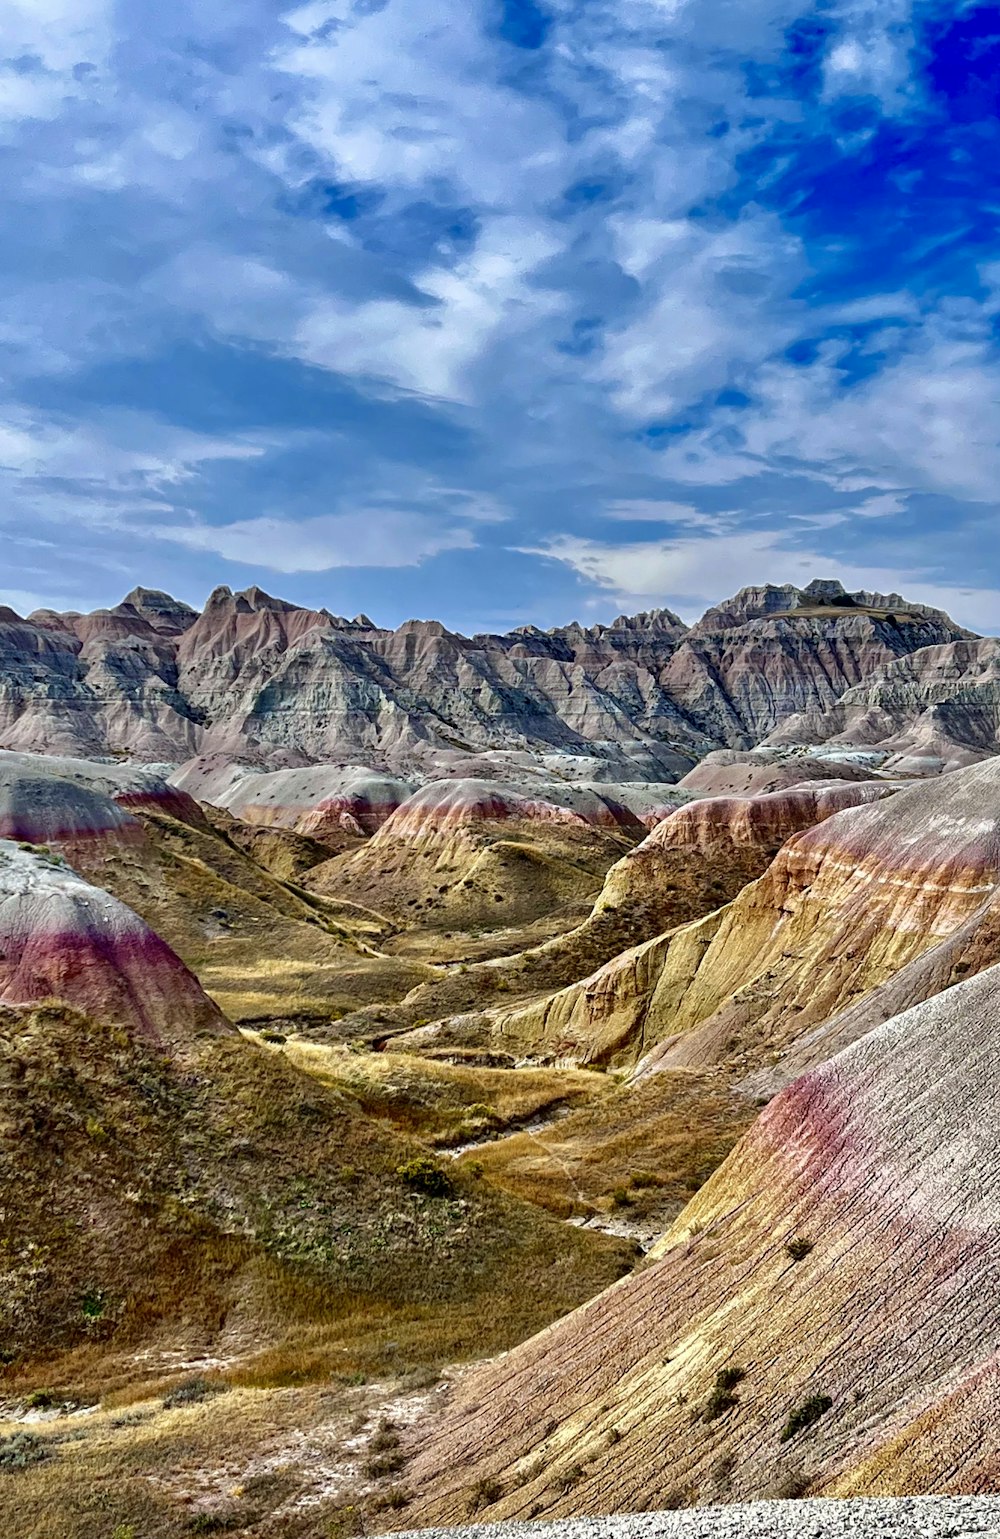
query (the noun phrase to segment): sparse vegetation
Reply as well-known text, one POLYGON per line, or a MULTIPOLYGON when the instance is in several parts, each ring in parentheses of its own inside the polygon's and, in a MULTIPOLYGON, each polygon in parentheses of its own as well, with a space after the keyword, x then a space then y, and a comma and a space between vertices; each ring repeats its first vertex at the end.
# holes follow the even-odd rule
POLYGON ((163 1397, 163 1406, 168 1409, 201 1402, 223 1390, 225 1386, 198 1376, 183 1381, 167 1392, 163 1397))
POLYGON ((42 1462, 50 1457, 50 1451, 46 1443, 35 1435, 25 1431, 16 1433, 6 1438, 0 1439, 0 1472, 15 1472, 42 1462))
POLYGON ((731 1364, 718 1372, 712 1391, 701 1413, 701 1421, 710 1422, 720 1417, 738 1404, 738 1398, 733 1392, 746 1376, 745 1369, 731 1364))
POLYGON ((780 1437, 781 1442, 789 1441, 800 1432, 812 1426, 833 1407, 833 1399, 825 1394, 816 1394, 811 1396, 791 1412, 780 1437))
POLYGON ((448 1173, 431 1158, 424 1156, 419 1156, 397 1167, 397 1174, 410 1189, 431 1197, 447 1197, 454 1193, 454 1182, 448 1173))
POLYGON ((813 1242, 804 1237, 796 1237, 786 1242, 785 1249, 788 1255, 796 1262, 804 1259, 814 1248, 813 1242))
POLYGON ((478 1480, 471 1490, 467 1505, 468 1514, 472 1515, 498 1502, 503 1496, 503 1488, 499 1480, 494 1477, 487 1476, 478 1480))

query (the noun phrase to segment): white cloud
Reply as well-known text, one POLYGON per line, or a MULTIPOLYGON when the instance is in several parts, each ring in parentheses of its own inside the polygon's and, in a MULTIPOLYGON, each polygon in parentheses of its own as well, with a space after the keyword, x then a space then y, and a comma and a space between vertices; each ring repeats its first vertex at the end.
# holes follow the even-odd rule
POLYGON ((148 533, 194 550, 212 552, 227 560, 284 573, 317 572, 336 568, 359 567, 399 568, 418 565, 421 561, 448 550, 473 548, 475 542, 471 532, 459 525, 446 525, 429 515, 403 510, 368 508, 349 513, 326 515, 300 520, 272 516, 236 521, 220 525, 193 523, 189 526, 163 525, 148 533))
POLYGON ((915 566, 890 568, 847 562, 819 551, 794 547, 783 530, 771 528, 716 536, 685 538, 614 545, 563 534, 542 546, 528 548, 530 553, 562 561, 587 580, 613 592, 622 609, 647 608, 653 603, 668 603, 692 622, 708 607, 747 585, 791 583, 801 587, 816 577, 839 579, 849 591, 901 592, 906 598, 945 609, 968 627, 992 633, 1000 629, 1000 590, 940 582, 915 566))

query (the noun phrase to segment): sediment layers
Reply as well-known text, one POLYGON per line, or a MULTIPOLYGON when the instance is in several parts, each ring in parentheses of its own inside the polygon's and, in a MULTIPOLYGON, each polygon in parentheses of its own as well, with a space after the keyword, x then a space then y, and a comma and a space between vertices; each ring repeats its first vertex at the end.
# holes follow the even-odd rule
POLYGON ((417 1522, 565 1516, 786 1494, 960 1491, 997 1479, 1000 1456, 995 1420, 984 1412, 1000 1386, 996 1198, 1000 1133, 995 1086, 1000 1059, 995 1027, 1000 969, 996 967, 895 1018, 787 1088, 769 1106, 656 1247, 653 1264, 463 1384, 444 1422, 417 1453, 411 1477, 420 1498, 417 1522))

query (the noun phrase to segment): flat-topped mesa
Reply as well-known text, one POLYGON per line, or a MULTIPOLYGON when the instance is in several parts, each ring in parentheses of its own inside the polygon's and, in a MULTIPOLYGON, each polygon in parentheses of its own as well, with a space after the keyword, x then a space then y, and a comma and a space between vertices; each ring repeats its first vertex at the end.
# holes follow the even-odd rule
POLYGON ((134 912, 105 891, 86 882, 58 856, 27 849, 9 841, 0 841, 0 1002, 23 1005, 54 997, 97 1017, 133 1030, 147 1041, 168 1048, 189 1040, 198 1032, 223 1033, 233 1030, 177 955, 134 912))
POLYGON ((408 1480, 421 1497, 407 1519, 417 1527, 462 1521, 475 1492, 478 1522, 663 1508, 683 1500, 707 1504, 783 1494, 842 1495, 977 1489, 993 1479, 1000 1443, 990 1407, 1000 1386, 1000 1256, 993 1240, 1000 1217, 1000 1121, 998 1107, 1000 968, 897 1017, 778 1095, 677 1219, 646 1267, 508 1355, 468 1376, 434 1429, 416 1428, 408 1480))

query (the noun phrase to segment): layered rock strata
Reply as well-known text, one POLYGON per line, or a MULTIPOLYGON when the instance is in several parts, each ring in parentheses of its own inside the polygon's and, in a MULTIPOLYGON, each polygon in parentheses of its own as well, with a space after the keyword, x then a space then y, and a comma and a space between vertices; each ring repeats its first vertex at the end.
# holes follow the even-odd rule
POLYGON ((617 620, 610 626, 519 629, 506 635, 460 636, 433 621, 411 621, 393 631, 288 604, 254 587, 238 594, 220 587, 199 616, 162 594, 137 589, 119 606, 90 615, 0 612, 0 743, 11 749, 97 755, 112 753, 174 763, 215 752, 273 769, 318 762, 361 764, 406 775, 414 768, 448 773, 485 752, 562 765, 568 779, 673 780, 712 747, 748 747, 794 712, 823 710, 876 670, 917 648, 956 641, 968 635, 942 614, 874 595, 749 589, 689 631, 667 610, 617 620))
POLYGON ((442 1425, 418 1452, 410 1477, 421 1496, 417 1522, 455 1521, 474 1508, 482 1520, 636 1510, 803 1492, 837 1494, 971 1490, 993 1485, 1000 1467, 1000 1442, 988 1409, 999 1389, 1000 1327, 994 1300, 1000 1280, 996 1245, 999 1126, 995 1091, 1000 968, 996 968, 896 1017, 778 1095, 653 1251, 655 1263, 463 1384, 442 1425))

